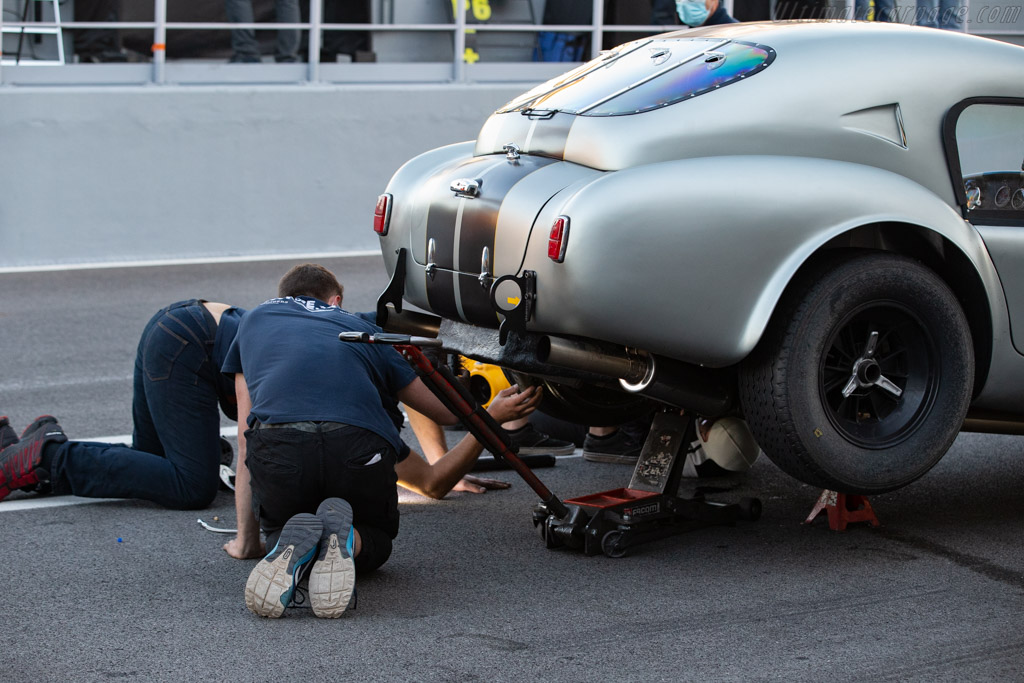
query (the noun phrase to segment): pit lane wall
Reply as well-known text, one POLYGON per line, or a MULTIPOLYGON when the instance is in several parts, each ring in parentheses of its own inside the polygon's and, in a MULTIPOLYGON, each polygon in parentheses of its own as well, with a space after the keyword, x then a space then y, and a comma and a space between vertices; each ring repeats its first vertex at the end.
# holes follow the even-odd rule
POLYGON ((372 228, 373 205, 394 171, 412 156, 441 145, 474 138, 488 114, 530 85, 468 85, 278 86, 254 87, 134 87, 0 88, 0 269, 42 266, 377 250, 378 240, 372 228))

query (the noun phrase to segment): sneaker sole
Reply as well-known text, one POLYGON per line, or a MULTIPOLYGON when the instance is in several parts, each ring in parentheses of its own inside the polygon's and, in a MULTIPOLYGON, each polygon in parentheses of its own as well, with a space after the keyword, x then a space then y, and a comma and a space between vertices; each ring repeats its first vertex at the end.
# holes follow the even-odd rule
POLYGON ((279 618, 290 603, 302 569, 316 554, 322 531, 322 522, 316 516, 304 513, 292 517, 284 527, 277 545, 271 554, 282 548, 280 554, 272 560, 265 558, 252 570, 246 583, 245 600, 247 608, 257 615, 270 618, 279 618))
POLYGON ((518 454, 523 455, 540 455, 544 454, 557 455, 566 455, 573 454, 577 448, 571 444, 563 447, 548 448, 537 446, 523 446, 518 449, 518 454))
POLYGON ((612 454, 591 452, 583 451, 583 459, 591 462, 636 465, 640 455, 627 456, 629 455, 612 454))
POLYGON ((347 551, 347 541, 352 521, 352 508, 345 500, 334 498, 323 502, 317 513, 323 524, 324 531, 320 551, 320 556, 314 564, 309 579, 309 591, 311 607, 315 615, 322 618, 337 618, 343 615, 350 603, 355 586, 356 573, 353 559, 347 551))

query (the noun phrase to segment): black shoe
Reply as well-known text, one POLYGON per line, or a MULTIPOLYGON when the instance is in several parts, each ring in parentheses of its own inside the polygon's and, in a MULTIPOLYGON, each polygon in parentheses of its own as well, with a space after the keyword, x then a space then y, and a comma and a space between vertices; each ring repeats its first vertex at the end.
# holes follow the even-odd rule
POLYGON ((518 447, 518 454, 523 455, 545 454, 558 455, 565 455, 572 454, 575 450, 575 445, 571 442, 555 439, 538 431, 532 424, 528 424, 517 430, 508 432, 513 444, 518 447))
POLYGON ((311 606, 315 615, 324 618, 336 618, 342 616, 352 601, 355 588, 354 544, 355 536, 352 521, 353 514, 350 504, 341 498, 329 498, 322 502, 316 513, 323 525, 318 558, 314 564, 309 579, 309 590, 311 606))
POLYGON ((15 430, 10 426, 8 416, 0 416, 0 451, 19 442, 19 438, 15 430))
POLYGON ((260 56, 251 55, 247 55, 235 54, 229 59, 229 63, 260 63, 261 61, 260 56))
POLYGON ((604 437, 592 435, 588 433, 584 441, 583 450, 584 459, 593 462, 614 463, 635 465, 644 445, 631 438, 624 430, 620 429, 613 434, 604 437))
POLYGON ((301 60, 295 55, 275 55, 275 63, 297 63, 301 60))
POLYGON ((48 487, 50 480, 50 474, 43 460, 45 446, 49 443, 64 443, 68 439, 54 417, 42 416, 33 422, 23 433, 18 443, 9 446, 0 452, 0 500, 4 499, 13 489, 34 490, 38 487, 48 487))
POLYGON ((316 554, 323 528, 322 523, 318 517, 307 513, 299 513, 288 520, 281 532, 277 545, 251 572, 245 587, 245 602, 249 610, 260 616, 278 618, 291 603, 296 587, 316 554))

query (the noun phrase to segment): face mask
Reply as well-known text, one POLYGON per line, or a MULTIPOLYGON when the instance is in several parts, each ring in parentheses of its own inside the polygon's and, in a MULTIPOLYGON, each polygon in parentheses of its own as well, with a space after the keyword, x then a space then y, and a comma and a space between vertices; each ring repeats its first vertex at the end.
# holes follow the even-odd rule
POLYGON ((696 27, 701 25, 707 20, 709 13, 705 5, 703 0, 676 0, 676 5, 677 13, 683 23, 691 27, 696 27))

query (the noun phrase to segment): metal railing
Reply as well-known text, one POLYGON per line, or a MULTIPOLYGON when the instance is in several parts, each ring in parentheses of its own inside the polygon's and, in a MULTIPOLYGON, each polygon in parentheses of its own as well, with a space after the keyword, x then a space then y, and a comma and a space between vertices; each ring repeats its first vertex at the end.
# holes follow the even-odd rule
MULTIPOLYGON (((151 29, 153 34, 151 70, 145 81, 154 84, 167 84, 166 51, 168 31, 185 30, 224 30, 247 29, 263 31, 285 29, 307 30, 309 35, 307 60, 300 81, 316 83, 321 81, 321 31, 447 32, 452 34, 453 56, 447 77, 441 80, 465 84, 470 80, 464 55, 469 32, 535 33, 541 31, 590 34, 590 56, 595 58, 600 51, 606 31, 648 34, 687 28, 683 26, 637 25, 604 25, 604 0, 592 0, 592 24, 554 25, 511 23, 467 23, 467 2, 453 2, 454 23, 322 23, 323 0, 310 0, 310 22, 299 23, 169 22, 167 18, 167 0, 154 0, 154 21, 98 22, 57 21, 53 22, 4 22, 0 11, 0 28, 31 29, 151 29)), ((972 28, 971 32, 979 35, 1010 36, 1024 36, 1024 30, 1016 29, 997 30, 972 28)), ((238 65, 254 75, 249 80, 233 69, 229 82, 263 82, 265 78, 251 71, 256 65, 238 65)), ((838 8, 852 18, 852 0, 838 8)), ((286 79, 292 81, 296 65, 273 65, 277 67, 291 67, 286 79)), ((2 60, 0 60, 0 84, 4 84, 2 60)), ((207 82, 216 83, 226 82, 215 77, 207 82)), ((731 10, 732 0, 726 0, 725 5, 731 10)), ((538 80, 528 76, 522 80, 538 80)), ((565 70, 564 64, 555 71, 565 70)), ((429 75, 425 80, 437 80, 429 75)))
MULTIPOLYGON (((151 74, 148 82, 156 84, 167 83, 166 58, 167 35, 169 31, 184 30, 224 30, 247 29, 265 31, 284 29, 298 29, 308 31, 309 37, 305 81, 315 83, 321 80, 320 48, 322 31, 448 32, 452 35, 453 56, 449 81, 460 83, 468 82, 465 55, 467 32, 535 33, 541 31, 590 33, 591 57, 600 52, 605 30, 603 0, 593 0, 593 20, 591 24, 555 25, 516 23, 467 23, 467 2, 453 2, 454 21, 450 23, 326 23, 322 22, 323 0, 310 0, 310 22, 293 23, 177 22, 167 21, 167 0, 154 0, 154 21, 90 22, 66 21, 4 22, 0 12, 0 27, 29 29, 48 28, 75 29, 149 29, 153 31, 151 74)), ((648 33, 656 33, 683 27, 671 27, 652 25, 615 26, 613 30, 648 33)))

